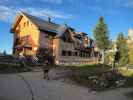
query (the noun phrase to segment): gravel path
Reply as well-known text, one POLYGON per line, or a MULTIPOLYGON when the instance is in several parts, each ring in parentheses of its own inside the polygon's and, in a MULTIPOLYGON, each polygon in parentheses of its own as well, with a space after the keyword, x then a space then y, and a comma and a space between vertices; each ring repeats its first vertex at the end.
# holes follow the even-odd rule
MULTIPOLYGON (((18 75, 22 76, 30 85, 31 89, 34 95, 34 100, 132 100, 133 98, 129 98, 125 95, 131 92, 133 92, 133 89, 129 88, 124 88, 113 90, 97 93, 88 92, 88 89, 83 87, 78 86, 73 84, 69 84, 61 81, 62 80, 46 80, 42 79, 43 72, 28 72, 26 73, 22 73, 18 75)), ((22 80, 22 78, 15 74, 2 74, 4 75, 0 75, 0 100, 32 100, 32 98, 31 93, 24 80, 22 80)), ((55 73, 54 73, 50 75, 53 77, 55 76, 55 73)))

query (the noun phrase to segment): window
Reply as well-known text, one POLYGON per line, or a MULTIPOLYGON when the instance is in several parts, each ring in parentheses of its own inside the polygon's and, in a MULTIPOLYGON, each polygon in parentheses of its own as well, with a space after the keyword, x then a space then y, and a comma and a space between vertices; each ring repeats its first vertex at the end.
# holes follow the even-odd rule
POLYGON ((80 52, 79 56, 82 57, 82 52, 80 52))
POLYGON ((86 52, 83 52, 83 56, 84 58, 86 54, 84 53, 86 52))
POLYGON ((72 52, 70 51, 68 51, 68 56, 72 56, 72 52))
POLYGON ((67 55, 67 52, 64 50, 62 50, 62 54, 60 55, 65 56, 67 55))
POLYGON ((75 52, 75 56, 78 56, 78 52, 75 52))

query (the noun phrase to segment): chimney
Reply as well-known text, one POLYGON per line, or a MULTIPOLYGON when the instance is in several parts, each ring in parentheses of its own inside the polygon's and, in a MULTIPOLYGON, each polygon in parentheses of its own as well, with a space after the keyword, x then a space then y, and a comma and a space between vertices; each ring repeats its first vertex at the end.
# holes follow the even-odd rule
POLYGON ((48 22, 51 23, 51 19, 52 18, 48 17, 48 22))

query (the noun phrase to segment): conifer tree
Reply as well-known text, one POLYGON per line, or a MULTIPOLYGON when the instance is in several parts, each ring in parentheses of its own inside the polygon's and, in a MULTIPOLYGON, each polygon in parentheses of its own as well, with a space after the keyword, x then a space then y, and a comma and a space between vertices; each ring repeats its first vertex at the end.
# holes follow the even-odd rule
POLYGON ((119 61, 120 65, 124 65, 128 63, 129 61, 129 53, 128 55, 129 51, 128 46, 126 40, 126 39, 123 34, 124 33, 120 32, 117 37, 117 39, 116 43, 120 53, 120 60, 119 61))
POLYGON ((104 50, 108 48, 110 43, 109 36, 108 28, 104 21, 104 18, 102 17, 100 17, 99 21, 94 30, 93 34, 97 45, 100 50, 104 50))
POLYGON ((96 43, 98 47, 102 53, 102 61, 104 64, 104 53, 107 48, 108 50, 108 48, 110 44, 109 35, 108 28, 105 22, 104 23, 104 19, 105 18, 101 17, 100 16, 99 21, 96 26, 93 33, 96 43))

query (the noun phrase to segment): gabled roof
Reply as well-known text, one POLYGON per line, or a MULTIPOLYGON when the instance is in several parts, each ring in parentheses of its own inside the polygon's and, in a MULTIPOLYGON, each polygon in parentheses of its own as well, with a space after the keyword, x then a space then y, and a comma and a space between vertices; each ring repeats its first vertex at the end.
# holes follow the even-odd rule
POLYGON ((35 16, 30 15, 26 13, 23 13, 26 17, 34 23, 39 29, 39 30, 43 31, 47 31, 55 33, 58 33, 58 28, 59 30, 60 25, 50 22, 44 20, 35 16))
POLYGON ((20 12, 17 17, 15 21, 11 30, 12 33, 13 31, 18 24, 21 20, 23 16, 24 16, 30 20, 33 24, 37 26, 40 31, 43 31, 48 33, 52 35, 56 35, 57 37, 61 37, 65 34, 67 34, 68 37, 65 38, 70 38, 70 40, 74 41, 74 38, 76 38, 80 40, 81 38, 82 40, 82 37, 87 35, 86 33, 82 32, 78 34, 76 33, 74 29, 65 24, 66 25, 61 25, 51 22, 47 21, 35 16, 28 14, 24 12, 20 12))
POLYGON ((21 18, 23 14, 25 16, 29 19, 29 20, 37 26, 40 31, 45 31, 53 33, 60 34, 61 36, 62 32, 63 32, 68 28, 63 26, 65 25, 63 25, 55 24, 55 23, 47 21, 44 20, 35 16, 30 15, 24 12, 21 12, 19 16, 17 16, 16 20, 18 20, 20 16, 21 18))

